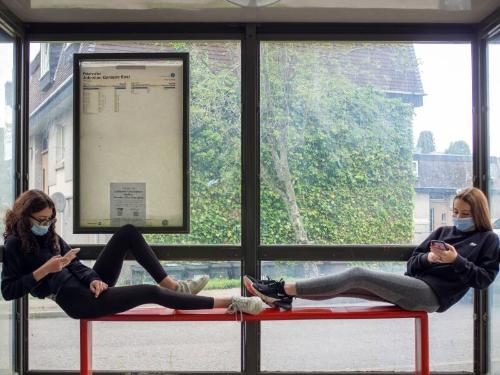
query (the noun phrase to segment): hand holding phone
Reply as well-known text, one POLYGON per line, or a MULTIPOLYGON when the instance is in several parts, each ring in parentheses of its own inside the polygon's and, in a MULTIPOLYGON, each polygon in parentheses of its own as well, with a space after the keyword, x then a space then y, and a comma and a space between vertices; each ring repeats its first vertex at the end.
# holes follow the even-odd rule
POLYGON ((439 250, 440 251, 447 251, 449 250, 446 243, 444 241, 438 240, 431 240, 430 245, 431 243, 431 248, 434 248, 439 250))
POLYGON ((430 263, 442 263, 446 264, 453 263, 456 259, 459 254, 453 245, 440 240, 431 240, 430 245, 430 251, 428 254, 428 259, 430 263))

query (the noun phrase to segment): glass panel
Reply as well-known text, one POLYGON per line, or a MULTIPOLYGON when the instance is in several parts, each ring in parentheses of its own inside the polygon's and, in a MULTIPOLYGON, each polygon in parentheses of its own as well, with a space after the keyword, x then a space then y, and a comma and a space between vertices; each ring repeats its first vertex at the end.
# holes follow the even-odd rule
POLYGON ((30 115, 29 156, 30 188, 44 189, 58 202, 58 214, 57 231, 68 243, 105 243, 110 236, 90 234, 78 235, 73 234, 73 155, 72 66, 74 53, 135 52, 190 52, 190 175, 191 233, 187 235, 148 235, 148 241, 156 243, 207 244, 240 244, 241 173, 240 130, 241 95, 240 43, 229 41, 161 41, 135 43, 134 42, 64 43, 47 43, 50 47, 48 72, 41 77, 40 46, 35 43, 31 44, 32 57, 30 73, 30 115))
MULTIPOLYGON (((7 209, 12 206, 14 200, 15 188, 14 174, 15 168, 14 148, 15 130, 15 116, 14 112, 15 94, 15 73, 14 69, 15 47, 12 39, 4 36, 0 30, 0 177, 0 234, 3 234, 5 230, 4 220, 7 209)), ((11 374, 13 370, 13 302, 5 302, 0 294, 0 344, 0 374, 11 374)), ((4 238, 0 235, 0 245, 4 244, 4 238)), ((0 271, 3 266, 0 262, 0 271)))
MULTIPOLYGON (((488 57, 487 61, 488 67, 487 73, 488 101, 488 115, 487 119, 489 127, 490 170, 489 191, 489 199, 490 207, 493 223, 493 231, 500 235, 500 145, 498 141, 500 138, 500 108, 499 104, 500 98, 500 37, 496 37, 495 39, 488 41, 487 48, 488 57)), ((491 357, 491 374, 500 373, 500 282, 498 278, 490 289, 490 305, 491 312, 490 316, 492 321, 490 326, 491 348, 490 359, 491 357)))
MULTIPOLYGON (((5 302, 0 293, 0 332, 2 333, 0 336, 0 374, 13 374, 13 349, 14 331, 13 308, 13 302, 5 302)), ((0 263, 0 273, 2 269, 2 263, 0 263)))
POLYGON ((422 44, 366 42, 263 42, 261 46, 260 76, 261 90, 261 242, 267 244, 335 244, 418 243, 437 227, 451 224, 450 205, 456 189, 472 185, 472 157, 471 53, 469 44, 422 44))
MULTIPOLYGON (((239 371, 241 367, 240 356, 241 324, 236 322, 194 322, 168 323, 128 322, 124 324, 116 322, 109 323, 101 322, 93 323, 93 366, 94 370, 150 371, 239 371), (213 356, 213 348, 225 355, 213 356)), ((50 299, 38 299, 29 297, 30 320, 29 329, 29 368, 39 370, 77 370, 79 366, 79 320, 71 319, 50 299), (55 342, 58 346, 57 354, 53 351, 55 342)), ((239 262, 213 262, 203 263, 186 262, 182 263, 166 263, 165 267, 171 276, 178 278, 192 278, 202 274, 210 274, 211 279, 200 295, 221 297, 235 295, 240 295, 240 279, 241 271, 239 262)), ((151 277, 134 261, 126 261, 116 285, 129 285, 141 283, 153 283, 151 277)), ((84 262, 91 267, 94 262, 84 262)))
MULTIPOLYGON (((383 372, 400 371, 414 371, 414 336, 413 319, 387 320, 327 320, 319 321, 262 322, 261 345, 262 371, 292 371, 296 372, 317 371, 379 371, 383 372)), ((436 313, 429 314, 431 371, 473 371, 473 351, 472 290, 463 299, 444 314, 436 313)), ((405 262, 262 262, 262 274, 275 279, 283 278, 288 281, 313 277, 334 273, 355 266, 394 273, 403 274, 405 269, 405 262)), ((294 306, 359 306, 382 305, 386 303, 350 298, 336 298, 328 300, 317 301, 294 299, 294 306)))

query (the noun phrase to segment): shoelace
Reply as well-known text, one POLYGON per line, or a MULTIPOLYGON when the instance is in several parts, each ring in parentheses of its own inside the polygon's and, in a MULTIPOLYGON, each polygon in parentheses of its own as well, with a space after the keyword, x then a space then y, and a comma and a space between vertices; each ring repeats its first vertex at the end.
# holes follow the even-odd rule
POLYGON ((283 278, 279 278, 281 279, 278 281, 272 279, 268 276, 266 276, 268 280, 263 280, 262 279, 261 284, 270 288, 277 288, 282 289, 283 293, 286 295, 287 295, 285 291, 284 290, 284 282, 283 278))
POLYGON ((192 294, 191 287, 190 289, 189 282, 191 280, 181 280, 177 282, 179 282, 179 285, 182 285, 182 292, 186 293, 187 290, 187 294, 192 294))
POLYGON ((278 281, 275 280, 270 278, 269 276, 266 276, 267 280, 262 280, 259 282, 265 285, 272 285, 277 284, 282 282, 283 280, 282 278, 278 281))
POLYGON ((233 302, 228 306, 227 310, 229 313, 233 313, 235 316, 235 320, 236 322, 241 321, 243 321, 243 313, 240 308, 237 302, 233 302), (240 319, 238 321, 238 314, 240 319))

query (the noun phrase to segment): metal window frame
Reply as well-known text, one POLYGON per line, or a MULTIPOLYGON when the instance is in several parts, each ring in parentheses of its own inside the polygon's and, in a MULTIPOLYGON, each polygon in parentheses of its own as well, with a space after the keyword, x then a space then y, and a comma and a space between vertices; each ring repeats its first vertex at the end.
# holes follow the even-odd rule
MULTIPOLYGON (((489 196, 489 183, 490 177, 489 158, 490 154, 489 143, 490 125, 488 121, 488 64, 487 47, 488 41, 500 37, 500 7, 482 22, 481 27, 478 32, 477 43, 478 66, 477 67, 477 79, 479 83, 477 89, 478 96, 477 100, 478 108, 477 112, 478 134, 478 158, 479 168, 483 173, 478 184, 481 189, 489 196)), ((491 294, 487 288, 486 290, 476 291, 474 300, 475 308, 478 312, 476 316, 477 324, 475 327, 475 340, 478 344, 477 357, 474 362, 477 363, 477 372, 481 374, 489 374, 491 366, 490 308, 491 294)))
MULTIPOLYGON (((242 273, 259 276, 261 261, 278 260, 372 260, 395 261, 408 259, 412 246, 264 246, 260 245, 259 225, 259 83, 259 41, 298 40, 305 41, 328 40, 398 41, 417 42, 449 42, 464 41, 472 43, 473 105, 475 109, 473 120, 474 184, 487 192, 487 132, 485 119, 477 109, 482 108, 485 98, 485 56, 484 39, 492 34, 492 30, 500 28, 500 11, 496 12, 479 26, 467 24, 323 24, 300 23, 260 24, 244 23, 222 24, 194 23, 170 24, 87 24, 22 23, 0 6, 0 27, 5 28, 5 19, 9 20, 6 27, 16 31, 16 65, 19 76, 16 76, 16 195, 28 189, 28 125, 29 43, 47 41, 117 40, 240 40, 242 51, 242 131, 241 135, 242 159, 241 163, 242 173, 242 241, 240 246, 154 246, 155 251, 162 260, 238 260, 242 262, 242 273)), ((17 370, 22 374, 77 373, 64 371, 63 372, 28 370, 28 313, 27 299, 16 302, 16 335, 18 343, 16 353, 17 370)), ((242 355, 242 374, 260 374, 259 326, 243 326, 242 355)), ((487 334, 486 325, 476 318, 474 322, 474 374, 484 374, 487 370, 487 334)), ((483 317, 487 312, 487 292, 475 292, 474 305, 474 317, 483 317)), ((95 259, 101 247, 97 245, 82 245, 81 259, 95 259)), ((323 374, 355 374, 360 372, 326 372, 323 374)), ((96 374, 116 374, 122 372, 96 372, 96 374)))
MULTIPOLYGON (((14 137, 14 192, 16 197, 25 189, 24 182, 27 182, 27 176, 24 180, 23 158, 21 150, 23 149, 25 132, 24 123, 24 119, 26 92, 25 74, 26 72, 23 65, 26 41, 25 38, 24 25, 4 4, 0 2, 0 31, 12 39, 14 44, 14 78, 15 92, 13 109, 15 121, 13 139, 14 137)), ((13 350, 13 361, 14 371, 21 372, 23 360, 24 344, 23 340, 25 328, 25 319, 23 319, 23 300, 16 300, 13 305, 14 335, 12 342, 13 350)))

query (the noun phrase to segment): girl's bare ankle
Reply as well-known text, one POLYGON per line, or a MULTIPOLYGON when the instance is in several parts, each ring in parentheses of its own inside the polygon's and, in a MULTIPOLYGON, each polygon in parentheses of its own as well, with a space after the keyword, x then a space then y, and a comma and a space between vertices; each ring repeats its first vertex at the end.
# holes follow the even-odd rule
POLYGON ((174 280, 167 276, 159 283, 160 286, 174 291, 177 289, 178 283, 174 280))
POLYGON ((296 284, 294 283, 285 283, 284 286, 285 293, 290 296, 295 296, 296 294, 296 284))

